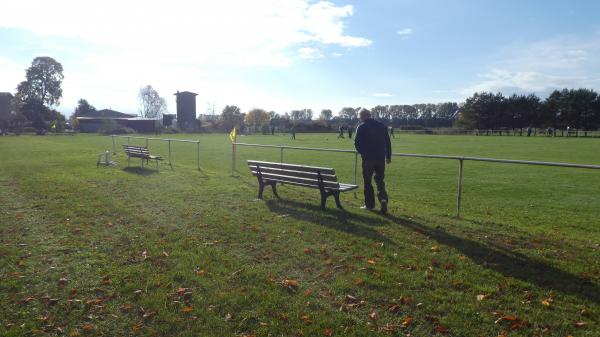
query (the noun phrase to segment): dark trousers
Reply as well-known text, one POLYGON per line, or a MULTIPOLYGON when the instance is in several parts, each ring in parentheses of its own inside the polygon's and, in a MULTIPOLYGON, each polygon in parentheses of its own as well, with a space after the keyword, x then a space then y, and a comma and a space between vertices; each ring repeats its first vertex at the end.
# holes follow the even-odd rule
POLYGON ((364 160, 363 158, 362 164, 364 187, 365 206, 369 208, 375 208, 374 190, 372 184, 372 180, 373 174, 378 191, 377 196, 380 204, 382 200, 388 200, 388 196, 385 189, 384 177, 385 167, 385 160, 364 160))

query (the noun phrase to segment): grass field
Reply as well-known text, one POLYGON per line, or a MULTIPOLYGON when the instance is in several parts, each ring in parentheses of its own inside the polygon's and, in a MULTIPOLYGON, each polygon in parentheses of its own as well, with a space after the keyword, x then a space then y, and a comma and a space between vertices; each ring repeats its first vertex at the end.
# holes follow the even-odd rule
MULTIPOLYGON (((195 144, 173 143, 173 169, 163 163, 159 173, 139 168, 135 160, 130 170, 121 149, 113 159, 119 162, 118 167, 96 168, 96 156, 112 146, 111 138, 93 135, 0 137, 0 336, 58 335, 75 336, 365 336, 378 334, 404 336, 600 336, 600 172, 590 170, 465 162, 462 220, 454 219, 457 176, 457 161, 395 158, 385 173, 391 201, 389 216, 360 210, 362 193, 342 195, 345 211, 337 210, 330 199, 327 211, 320 211, 318 191, 286 186, 280 187, 281 202, 266 191, 264 201, 255 200, 258 185, 245 166, 245 159, 279 160, 279 149, 238 148, 238 175, 231 178, 231 145, 226 135, 164 135, 201 141, 201 170, 196 169, 195 144)), ((600 164, 600 139, 402 135, 393 140, 394 152, 482 156, 486 157, 600 164)), ((285 150, 285 162, 335 167, 342 182, 354 182, 354 155, 285 150)), ((242 136, 240 142, 352 149, 352 143, 333 134, 300 135, 293 143, 287 136, 242 136)), ((167 156, 167 144, 150 141, 150 151, 167 156)))

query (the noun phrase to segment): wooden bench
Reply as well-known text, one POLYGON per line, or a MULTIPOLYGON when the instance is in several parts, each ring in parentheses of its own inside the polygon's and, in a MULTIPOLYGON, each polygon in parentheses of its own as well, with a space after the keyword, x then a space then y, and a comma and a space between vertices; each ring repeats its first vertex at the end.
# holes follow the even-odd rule
POLYGON ((271 186, 274 195, 279 198, 276 188, 277 182, 281 183, 299 186, 303 187, 319 189, 321 196, 321 208, 325 210, 326 201, 329 196, 334 196, 337 208, 342 208, 339 196, 341 192, 345 192, 357 189, 357 185, 339 183, 334 169, 321 167, 298 165, 293 164, 269 162, 249 160, 247 163, 253 175, 257 177, 259 185, 258 199, 262 199, 263 193, 265 186, 271 186))
POLYGON ((128 168, 130 164, 130 160, 132 157, 141 159, 142 169, 144 166, 144 160, 147 164, 151 160, 156 160, 156 167, 157 171, 159 170, 158 161, 163 160, 163 157, 151 155, 147 147, 139 146, 123 145, 125 153, 128 157, 128 168))

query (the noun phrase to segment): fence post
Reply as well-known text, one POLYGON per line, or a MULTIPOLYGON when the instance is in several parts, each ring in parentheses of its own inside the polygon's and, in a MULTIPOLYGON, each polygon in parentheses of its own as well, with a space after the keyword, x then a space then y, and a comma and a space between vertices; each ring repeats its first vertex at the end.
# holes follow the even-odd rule
POLYGON ((131 137, 129 135, 127 138, 127 144, 130 145, 130 141, 131 137))
POLYGON ((168 139, 168 143, 169 157, 169 164, 171 167, 172 169, 171 154, 171 139, 168 139))
POLYGON ((199 171, 200 169, 200 141, 199 141, 195 144, 197 144, 197 167, 199 171))
POLYGON ((284 155, 284 148, 282 145, 280 148, 280 163, 283 163, 284 155))
POLYGON ((233 177, 235 176, 236 164, 236 143, 234 142, 232 142, 232 167, 231 176, 233 177))
POLYGON ((147 149, 148 147, 148 138, 145 138, 145 143, 147 149))
POLYGON ((457 198, 456 215, 456 219, 460 219, 461 200, 462 192, 462 187, 463 167, 463 159, 459 159, 459 170, 458 185, 457 198))
POLYGON ((115 141, 114 137, 116 136, 112 135, 111 135, 113 146, 113 154, 117 155, 116 154, 116 148, 115 141))

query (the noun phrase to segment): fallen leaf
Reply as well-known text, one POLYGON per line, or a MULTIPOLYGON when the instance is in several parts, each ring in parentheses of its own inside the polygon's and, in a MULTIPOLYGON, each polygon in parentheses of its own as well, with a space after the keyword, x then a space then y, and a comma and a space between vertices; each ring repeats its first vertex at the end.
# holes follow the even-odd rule
POLYGON ((163 255, 166 257, 169 257, 169 254, 165 251, 163 251, 163 255))
POLYGON ((310 248, 306 248, 302 251, 304 251, 304 253, 309 254, 313 252, 314 251, 310 248))
POLYGON ((89 331, 93 330, 94 326, 93 325, 89 323, 84 323, 82 327, 84 331, 89 331))
POLYGON ((374 260, 369 259, 368 261, 367 259, 367 263, 370 264, 376 264, 376 261, 374 260))
POLYGON ((486 295, 480 294, 476 296, 477 301, 481 301, 485 299, 486 297, 486 295))
POLYGON ((377 312, 374 310, 373 309, 369 315, 369 318, 374 321, 376 321, 378 318, 377 312))
POLYGON ((180 310, 184 313, 188 313, 194 310, 192 309, 194 308, 187 306, 189 307, 184 307, 180 310))
POLYGON ((541 303, 544 307, 549 308, 551 305, 551 299, 545 299, 541 301, 541 303))
POLYGON ((67 278, 60 278, 58 281, 58 285, 62 287, 66 285, 68 281, 67 278))
POLYGON ((286 279, 281 282, 282 286, 283 286, 292 290, 296 290, 299 286, 299 284, 297 280, 290 279, 286 279))
POLYGON ((232 315, 229 313, 227 313, 224 318, 225 321, 227 322, 231 320, 232 319, 232 315))
POLYGON ((326 328, 324 331, 324 335, 329 337, 333 335, 333 330, 329 328, 326 328))
POLYGON ((111 285, 112 283, 112 281, 108 275, 106 276, 104 276, 101 282, 102 285, 111 285))
POLYGON ((201 276, 205 275, 206 271, 205 273, 205 270, 201 269, 196 269, 195 272, 196 275, 201 276))
POLYGON ((407 317, 403 320, 402 325, 403 327, 407 327, 412 324, 413 320, 414 319, 410 316, 407 317))
POLYGON ((436 332, 444 334, 449 333, 449 330, 446 328, 440 325, 438 325, 435 329, 436 332))
POLYGON ((439 247, 436 245, 433 246, 429 249, 433 252, 437 252, 439 251, 439 247))
POLYGON ((583 328, 583 327, 587 326, 587 323, 586 323, 582 321, 580 322, 575 322, 575 327, 579 328, 583 328))
POLYGON ((307 315, 303 315, 299 318, 305 323, 308 324, 312 323, 312 322, 309 316, 307 315))
POLYGON ((304 292, 304 296, 308 297, 309 296, 315 291, 311 288, 309 289, 304 292))
POLYGON ((396 313, 399 309, 399 305, 397 304, 394 303, 390 304, 390 305, 388 310, 393 313, 396 313))
POLYGON ((413 300, 412 297, 405 296, 401 296, 399 300, 402 305, 404 305, 412 303, 413 300))

